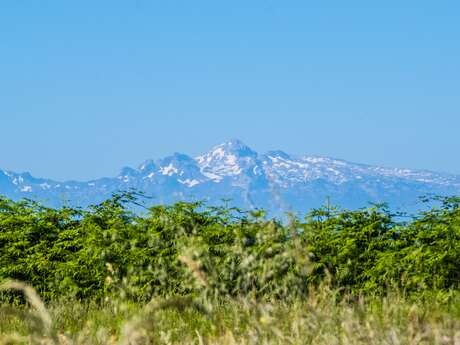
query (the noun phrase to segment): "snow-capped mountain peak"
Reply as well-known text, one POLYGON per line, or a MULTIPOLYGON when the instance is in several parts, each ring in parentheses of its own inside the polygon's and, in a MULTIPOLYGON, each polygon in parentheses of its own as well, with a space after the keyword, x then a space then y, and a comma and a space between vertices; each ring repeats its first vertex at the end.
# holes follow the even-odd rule
POLYGON ((254 167, 260 163, 257 161, 258 154, 242 142, 238 140, 231 140, 213 148, 207 153, 196 158, 201 171, 203 174, 212 180, 218 182, 227 177, 232 177, 240 175, 248 171, 254 170, 254 167))
POLYGON ((275 214, 290 210, 306 211, 312 207, 320 207, 328 197, 334 203, 350 208, 366 206, 370 202, 386 202, 397 207, 412 207, 417 204, 417 197, 428 194, 447 195, 460 195, 460 176, 421 170, 381 167, 354 163, 343 160, 319 156, 304 155, 298 156, 279 151, 270 151, 264 154, 259 154, 239 140, 234 139, 213 147, 210 151, 195 158, 179 153, 157 160, 147 160, 136 169, 128 167, 123 168, 118 176, 83 182, 68 181, 62 182, 35 178, 27 173, 18 173, 0 170, 0 193, 14 199, 33 198, 42 201, 46 200, 49 205, 60 206, 65 199, 77 205, 83 206, 101 201, 117 191, 136 189, 154 197, 156 203, 168 203, 191 198, 213 202, 218 202, 222 199, 232 199, 235 206, 246 208, 258 207, 266 209, 275 214))

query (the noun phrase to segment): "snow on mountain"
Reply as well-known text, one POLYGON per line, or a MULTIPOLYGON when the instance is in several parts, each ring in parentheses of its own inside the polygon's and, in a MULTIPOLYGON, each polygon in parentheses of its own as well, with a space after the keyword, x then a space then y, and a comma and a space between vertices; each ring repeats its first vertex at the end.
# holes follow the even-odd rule
POLYGON ((186 155, 178 153, 171 156, 161 160, 157 163, 159 168, 158 173, 164 176, 174 177, 179 183, 188 187, 193 187, 197 185, 206 181, 208 179, 201 172, 198 166, 196 161, 192 158, 186 155))
POLYGON ((260 155, 239 140, 231 140, 213 148, 208 152, 195 158, 179 153, 157 160, 147 160, 137 168, 124 167, 116 178, 105 178, 84 182, 69 181, 65 182, 58 182, 47 179, 37 179, 27 173, 20 174, 8 171, 0 171, 0 193, 14 199, 27 198, 37 199, 54 206, 61 205, 63 201, 82 206, 101 201, 119 190, 137 189, 153 196, 155 202, 168 203, 181 200, 206 200, 211 203, 218 202, 224 198, 231 198, 236 206, 246 208, 263 207, 275 214, 286 211, 305 211, 312 207, 319 207, 328 198, 345 207, 364 207, 370 202, 388 202, 398 207, 413 208, 420 196, 428 194, 451 195, 460 194, 460 176, 429 171, 382 167, 353 163, 338 159, 316 156, 294 156, 281 151, 272 151, 260 155))
POLYGON ((225 178, 237 176, 242 174, 251 175, 260 175, 261 173, 258 158, 258 154, 239 140, 231 140, 220 145, 216 146, 209 152, 196 158, 201 171, 203 175, 216 182, 219 182, 225 178))

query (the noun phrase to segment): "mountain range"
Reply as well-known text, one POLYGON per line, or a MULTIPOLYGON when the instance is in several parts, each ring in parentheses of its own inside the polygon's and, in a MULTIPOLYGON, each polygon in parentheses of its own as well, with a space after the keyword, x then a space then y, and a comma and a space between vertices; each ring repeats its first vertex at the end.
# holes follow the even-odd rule
POLYGON ((153 197, 149 202, 153 204, 168 204, 177 201, 203 200, 210 204, 219 204, 226 198, 232 205, 247 209, 262 208, 274 215, 279 215, 289 211, 304 213, 312 208, 324 205, 326 201, 351 209, 367 206, 371 203, 386 202, 393 207, 404 210, 413 210, 417 208, 419 197, 431 194, 440 195, 460 195, 460 176, 456 175, 429 171, 382 167, 353 163, 343 160, 319 156, 301 155, 291 155, 281 151, 272 151, 262 154, 256 152, 239 140, 231 140, 212 148, 209 152, 194 158, 184 154, 177 153, 162 159, 145 161, 137 168, 124 167, 118 176, 82 182, 74 181, 61 182, 43 178, 35 178, 30 174, 0 170, 0 194, 15 200, 26 198, 38 200, 49 206, 60 206, 65 203, 82 207, 99 202, 109 197, 116 191, 135 189, 153 197))

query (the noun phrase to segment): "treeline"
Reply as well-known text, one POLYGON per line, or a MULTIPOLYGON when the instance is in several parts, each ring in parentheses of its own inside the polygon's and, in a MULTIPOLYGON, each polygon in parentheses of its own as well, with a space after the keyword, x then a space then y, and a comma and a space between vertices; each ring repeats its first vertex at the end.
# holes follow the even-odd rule
MULTIPOLYGON (((248 212, 226 207, 208 207, 201 203, 179 203, 169 206, 156 206, 145 210, 142 215, 132 212, 132 203, 136 203, 136 196, 131 193, 121 193, 102 203, 83 210, 67 207, 53 209, 29 200, 16 202, 0 197, 0 280, 11 279, 23 281, 33 286, 46 299, 74 298, 81 299, 102 299, 107 296, 119 296, 135 300, 148 300, 155 296, 191 295, 205 292, 219 296, 252 295, 259 298, 293 298, 308 294, 309 289, 320 284, 327 284, 338 291, 353 295, 369 294, 380 295, 394 289, 409 294, 439 293, 448 294, 458 289, 460 278, 460 198, 438 198, 439 206, 406 219, 392 213, 383 205, 352 211, 326 207, 310 211, 303 219, 293 218, 288 223, 266 218, 263 211, 248 212)), ((4 293, 2 298, 12 298, 4 293)))

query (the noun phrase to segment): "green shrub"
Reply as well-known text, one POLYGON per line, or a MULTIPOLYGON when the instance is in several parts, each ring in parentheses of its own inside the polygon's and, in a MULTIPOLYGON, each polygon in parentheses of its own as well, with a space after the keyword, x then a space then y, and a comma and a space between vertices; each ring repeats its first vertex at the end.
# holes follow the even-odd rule
MULTIPOLYGON (((457 289, 460 275, 460 198, 439 198, 440 206, 419 214, 406 221, 390 213, 385 206, 376 206, 354 211, 333 209, 327 207, 312 211, 303 219, 293 218, 287 225, 275 219, 267 219, 263 211, 247 212, 227 207, 210 207, 198 202, 151 207, 144 215, 132 212, 131 204, 137 200, 132 193, 121 193, 102 203, 83 210, 67 207, 53 209, 29 200, 16 202, 0 197, 0 279, 13 279, 23 281, 35 287, 41 296, 48 300, 69 297, 80 299, 92 298, 102 299, 109 295, 136 300, 149 300, 154 296, 170 296, 209 293, 219 296, 251 295, 259 299, 284 299, 307 295, 309 289, 327 281, 332 287, 348 294, 386 294, 391 288, 398 288, 409 294, 444 293, 457 289)), ((4 298, 12 297, 3 293, 4 298)))

